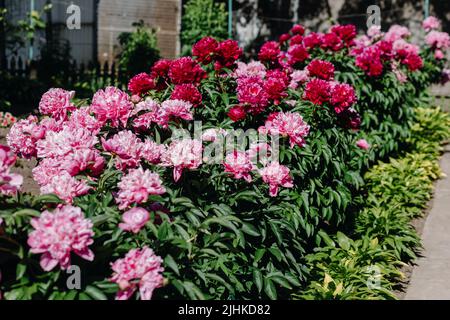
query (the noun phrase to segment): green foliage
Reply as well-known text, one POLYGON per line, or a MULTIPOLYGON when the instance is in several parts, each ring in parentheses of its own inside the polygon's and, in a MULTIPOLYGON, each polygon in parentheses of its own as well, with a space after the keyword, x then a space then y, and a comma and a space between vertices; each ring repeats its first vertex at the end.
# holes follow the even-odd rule
POLYGON ((211 36, 218 40, 223 40, 228 37, 227 30, 227 19, 228 15, 224 3, 211 0, 189 0, 184 7, 184 13, 182 19, 181 42, 182 40, 182 54, 185 55, 190 54, 191 46, 205 36, 211 36))
POLYGON ((136 27, 136 31, 131 33, 127 32, 119 34, 119 42, 122 47, 122 51, 119 57, 119 66, 127 75, 132 76, 142 72, 149 72, 151 67, 160 57, 160 53, 157 47, 157 42, 156 31, 146 27, 143 21, 133 23, 133 27, 136 27))

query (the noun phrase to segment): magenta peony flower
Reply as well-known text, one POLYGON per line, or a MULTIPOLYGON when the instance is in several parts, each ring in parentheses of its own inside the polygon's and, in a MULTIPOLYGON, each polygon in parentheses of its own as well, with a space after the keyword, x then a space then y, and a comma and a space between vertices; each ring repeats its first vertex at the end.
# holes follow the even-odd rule
POLYGON ((75 110, 76 108, 74 104, 72 104, 70 100, 74 97, 75 93, 74 91, 68 91, 58 88, 53 88, 43 94, 39 104, 39 110, 41 114, 45 115, 49 115, 53 117, 57 120, 64 119, 64 121, 67 117, 67 112, 75 110))
POLYGON ((310 78, 311 77, 316 77, 320 79, 327 80, 331 80, 335 77, 334 76, 335 69, 333 64, 327 61, 315 59, 313 59, 306 68, 308 70, 310 78))
POLYGON ((285 137, 289 137, 291 149, 295 145, 302 147, 306 144, 305 138, 309 133, 310 127, 303 119, 299 113, 285 112, 276 112, 271 114, 270 114, 263 127, 259 128, 260 132, 264 132, 271 135, 281 135, 285 137))
POLYGON ((142 141, 132 132, 128 130, 124 130, 119 132, 111 138, 107 140, 101 137, 102 146, 105 151, 117 156, 115 165, 117 169, 124 171, 127 168, 133 168, 138 166, 140 162, 142 145, 142 141))
POLYGON ((266 79, 264 85, 264 89, 267 94, 268 98, 274 101, 274 104, 278 104, 281 99, 287 96, 287 92, 286 91, 288 87, 289 83, 289 78, 286 73, 278 69, 274 70, 267 71, 266 79))
POLYGON ((179 85, 176 85, 173 92, 172 93, 170 99, 173 100, 182 100, 190 103, 195 107, 199 105, 202 101, 202 96, 200 92, 197 88, 197 87, 192 84, 183 84, 179 85))
POLYGON ((341 39, 336 33, 331 32, 329 33, 323 34, 321 37, 321 48, 326 50, 328 49, 333 51, 337 51, 341 50, 344 46, 344 44, 341 39))
POLYGON ((40 261, 41 267, 46 271, 50 271, 59 264, 63 271, 71 266, 71 251, 84 259, 92 262, 94 258, 94 253, 88 248, 93 242, 94 231, 92 231, 93 225, 91 221, 85 218, 80 208, 68 205, 56 209, 52 212, 44 211, 39 218, 33 218, 30 223, 35 230, 30 233, 28 239, 28 245, 31 247, 30 252, 36 254, 42 254, 40 261))
POLYGON ((305 29, 302 25, 298 24, 294 25, 291 29, 290 32, 295 35, 303 35, 305 31, 305 29))
POLYGON ((136 203, 138 204, 146 202, 149 195, 159 195, 166 192, 165 188, 162 186, 162 182, 159 175, 148 170, 144 170, 141 166, 140 168, 130 170, 128 174, 124 175, 118 185, 119 191, 116 196, 116 200, 119 205, 119 209, 124 209, 131 205, 136 203))
POLYGON ((304 61, 309 58, 309 54, 308 52, 303 45, 293 45, 288 49, 287 54, 287 60, 288 64, 292 66, 298 63, 300 63, 304 61))
POLYGON ((110 87, 97 91, 93 97, 91 106, 91 110, 100 122, 105 123, 109 120, 113 127, 117 127, 121 124, 125 127, 128 119, 133 108, 133 104, 130 100, 130 97, 126 93, 115 87, 110 87))
POLYGON ((235 179, 239 179, 243 178, 246 182, 251 182, 252 180, 250 173, 255 167, 250 160, 250 158, 246 152, 240 151, 235 150, 235 151, 227 155, 223 164, 225 168, 225 172, 231 173, 235 179))
POLYGON ((258 59, 263 62, 273 62, 277 60, 280 53, 281 52, 279 43, 275 41, 269 41, 265 43, 264 44, 261 48, 258 55, 258 59))
POLYGON ((291 188, 294 186, 292 177, 290 175, 290 170, 285 166, 281 165, 276 161, 272 162, 262 169, 259 170, 260 175, 265 183, 269 184, 269 196, 273 197, 277 196, 278 192, 280 186, 287 188, 291 188))
POLYGON ((45 137, 45 129, 37 123, 38 121, 37 117, 31 115, 26 119, 20 120, 13 125, 10 130, 7 136, 7 143, 11 148, 14 153, 24 158, 29 159, 37 155, 36 142, 45 137))
POLYGON ((349 25, 336 25, 331 28, 331 32, 335 34, 348 46, 352 45, 355 38, 357 34, 355 25, 347 24, 349 25))
POLYGON ((370 148, 370 144, 364 139, 360 139, 356 142, 356 146, 361 149, 366 150, 368 150, 370 148))
POLYGON ((0 194, 11 195, 17 192, 20 188, 23 182, 23 178, 20 174, 11 173, 10 170, 11 166, 13 166, 16 160, 16 156, 12 153, 10 148, 6 146, 0 144, 0 194))
POLYGON ((247 114, 244 107, 240 106, 236 106, 232 108, 231 108, 229 112, 227 114, 230 119, 234 122, 236 122, 245 119, 247 114))
POLYGON ((143 300, 150 300, 155 289, 161 287, 163 284, 163 278, 161 274, 164 270, 162 266, 162 261, 161 257, 155 255, 152 249, 145 247, 140 250, 138 249, 132 249, 124 256, 126 257, 117 260, 111 264, 113 275, 110 280, 118 284, 120 290, 118 292, 116 296, 116 300, 128 300, 139 287, 140 299, 143 300))
POLYGON ((422 22, 422 26, 425 30, 426 32, 430 32, 431 30, 435 30, 440 28, 440 20, 433 16, 429 16, 422 22))
POLYGON ((186 139, 172 141, 167 150, 161 157, 161 165, 171 167, 173 167, 173 178, 176 183, 181 177, 182 173, 184 169, 196 169, 201 165, 202 161, 202 151, 203 147, 201 141, 193 140, 189 138, 184 138, 186 139))
POLYGON ((123 222, 119 224, 119 228, 125 231, 129 231, 134 233, 138 233, 145 225, 149 220, 150 216, 148 211, 140 207, 136 207, 129 210, 125 212, 122 216, 122 220, 123 222))
POLYGON ((334 108, 335 112, 339 114, 353 105, 357 100, 354 88, 350 85, 346 84, 341 84, 337 83, 332 86, 330 102, 334 108))
POLYGON ((156 88, 156 85, 153 78, 148 74, 144 72, 145 73, 140 73, 131 78, 128 84, 128 90, 134 95, 141 95, 147 93, 147 92, 156 88))
POLYGON ((200 83, 202 79, 206 78, 207 76, 206 72, 202 69, 200 65, 190 57, 183 57, 176 60, 172 61, 169 70, 168 74, 171 80, 175 84, 181 84, 185 83, 198 84, 200 83))
POLYGON ((377 46, 372 46, 364 49, 361 53, 357 55, 355 63, 359 68, 365 71, 367 75, 376 77, 382 74, 383 70, 383 64, 381 60, 381 56, 382 52, 377 46))
POLYGON ((310 101, 317 105, 321 105, 324 103, 329 102, 330 96, 330 85, 327 81, 320 79, 314 78, 307 83, 305 89, 303 96, 303 99, 310 101))

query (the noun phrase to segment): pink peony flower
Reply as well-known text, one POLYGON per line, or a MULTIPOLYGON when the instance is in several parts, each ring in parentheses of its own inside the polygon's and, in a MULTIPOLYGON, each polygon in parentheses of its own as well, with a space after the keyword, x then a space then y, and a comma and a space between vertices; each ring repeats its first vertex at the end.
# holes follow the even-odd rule
POLYGON ((309 74, 308 70, 295 70, 291 75, 291 81, 288 87, 294 90, 297 89, 299 85, 304 83, 310 80, 309 74))
POLYGON ((387 41, 393 42, 402 38, 410 37, 411 33, 408 28, 403 26, 397 25, 392 25, 389 29, 387 33, 385 34, 384 39, 387 41))
POLYGON ((310 127, 303 119, 300 114, 296 113, 288 112, 277 112, 269 115, 268 119, 266 121, 264 126, 259 129, 260 132, 264 132, 271 135, 280 135, 289 137, 291 149, 295 145, 302 147, 306 144, 305 138, 308 136, 310 127))
POLYGON ((57 120, 67 118, 67 112, 75 110, 76 108, 74 104, 72 104, 70 100, 74 97, 75 93, 74 91, 68 91, 58 88, 52 88, 43 95, 40 101, 39 105, 39 109, 40 113, 46 115, 50 115, 57 120))
POLYGON ((440 50, 439 49, 435 51, 434 55, 435 59, 440 60, 444 58, 445 57, 444 53, 440 50))
POLYGON ((427 34, 425 38, 425 42, 434 49, 440 49, 445 50, 449 48, 450 48, 450 37, 448 33, 436 31, 434 31, 434 30, 427 34))
POLYGON ((140 153, 141 157, 145 160, 152 164, 156 164, 160 163, 160 159, 162 155, 165 151, 166 150, 164 145, 160 145, 150 139, 146 139, 142 146, 140 153))
POLYGON ((189 102, 181 100, 167 100, 162 103, 160 110, 160 120, 157 120, 162 127, 167 128, 170 120, 179 118, 185 120, 190 121, 188 120, 193 120, 193 115, 191 110, 193 105, 189 102))
POLYGON ((68 205, 56 209, 52 212, 44 211, 39 218, 33 218, 30 223, 35 230, 30 233, 28 239, 28 245, 31 247, 30 252, 36 254, 42 254, 40 261, 41 267, 46 271, 50 271, 59 264, 63 271, 71 266, 71 251, 84 259, 92 262, 94 258, 94 253, 88 248, 93 242, 94 231, 92 231, 93 225, 91 221, 85 218, 80 208, 68 205))
POLYGON ((367 34, 370 38, 374 38, 378 36, 381 36, 382 34, 381 30, 381 26, 377 25, 373 25, 368 29, 367 34))
POLYGON ((202 161, 202 151, 203 147, 201 142, 197 140, 193 140, 189 138, 184 138, 186 139, 172 141, 167 150, 161 157, 161 165, 171 167, 173 167, 173 176, 175 183, 179 180, 184 169, 196 169, 201 165, 202 161))
POLYGON ((237 93, 238 99, 241 104, 248 105, 251 111, 258 113, 262 111, 268 104, 268 95, 264 88, 265 84, 263 80, 258 77, 247 77, 243 78, 239 78, 237 81, 238 84, 237 89, 237 93))
POLYGON ((250 158, 246 152, 240 151, 235 150, 235 151, 227 155, 223 164, 225 168, 225 172, 231 173, 235 179, 240 179, 242 178, 248 182, 251 182, 252 180, 250 173, 254 168, 254 166, 250 160, 250 158))
POLYGON ((93 97, 91 106, 91 110, 100 122, 105 123, 109 120, 113 127, 117 127, 121 124, 125 127, 128 119, 133 108, 133 104, 130 100, 130 97, 126 93, 115 87, 110 87, 97 91, 93 97))
POLYGON ((138 233, 145 225, 149 220, 150 216, 148 211, 140 207, 136 207, 129 210, 125 212, 122 216, 122 220, 123 222, 119 224, 119 228, 125 231, 129 231, 134 233, 138 233))
POLYGON ((73 202, 73 198, 86 194, 91 189, 84 180, 78 180, 70 175, 67 171, 61 171, 56 175, 52 176, 47 179, 49 179, 47 184, 41 186, 40 190, 41 194, 54 194, 64 201, 69 204, 73 202))
POLYGON ((247 153, 250 159, 253 164, 260 163, 266 166, 269 161, 270 156, 271 158, 272 149, 270 145, 264 142, 261 142, 257 143, 252 143, 247 151, 247 153))
POLYGON ((269 196, 273 197, 277 196, 278 192, 280 186, 287 188, 291 188, 294 186, 292 177, 290 175, 290 170, 285 166, 281 165, 276 161, 272 162, 262 169, 259 170, 260 175, 265 183, 269 184, 269 196))
MULTIPOLYGON (((73 112, 70 116, 69 120, 66 123, 66 125, 75 128, 84 128, 92 132, 93 135, 97 135, 102 127, 103 124, 96 119, 95 117, 90 114, 90 107, 81 107, 73 112)), ((51 130, 54 131, 60 131, 58 130, 51 130)))
POLYGON ((264 79, 266 75, 266 68, 261 62, 257 61, 252 61, 247 64, 242 62, 238 62, 237 65, 238 66, 233 75, 235 78, 252 77, 259 77, 260 79, 264 79))
POLYGON ((426 32, 430 32, 428 31, 439 29, 441 24, 440 25, 440 20, 433 16, 429 16, 422 22, 422 26, 425 30, 426 32))
POLYGON ((118 284, 120 290, 119 291, 116 296, 116 300, 128 300, 139 287, 140 299, 143 300, 150 300, 155 289, 161 287, 163 284, 163 278, 161 274, 164 270, 162 266, 162 261, 161 257, 155 255, 152 249, 145 247, 142 249, 132 249, 124 256, 126 257, 117 260, 111 264, 113 275, 110 280, 118 284))
POLYGON ((7 136, 7 142, 10 147, 14 153, 18 155, 27 159, 36 156, 37 152, 36 145, 37 141, 41 139, 45 136, 45 128, 44 128, 37 124, 38 120, 37 117, 31 115, 26 119, 20 120, 13 125, 10 130, 7 136))
POLYGON ((162 186, 162 182, 159 175, 148 170, 144 170, 141 166, 140 168, 130 170, 128 174, 124 175, 118 185, 119 191, 116 196, 116 200, 119 205, 119 209, 124 209, 135 203, 139 204, 147 201, 149 195, 159 195, 166 192, 165 188, 162 186))
POLYGON ((23 178, 21 175, 12 173, 10 171, 11 166, 13 166, 16 160, 16 156, 12 153, 10 148, 4 145, 0 145, 0 194, 11 195, 17 192, 20 188, 23 182, 23 178))
POLYGON ((77 128, 66 126, 59 132, 52 132, 54 131, 47 132, 45 139, 37 141, 37 157, 42 158, 54 158, 66 155, 75 151, 75 150, 92 149, 98 143, 98 139, 92 132, 85 128, 77 128))
POLYGON ((128 130, 124 130, 119 132, 111 138, 107 140, 101 138, 103 149, 108 152, 116 156, 117 156, 116 163, 116 168, 123 171, 127 168, 133 168, 138 166, 140 162, 142 145, 142 141, 132 132, 128 130))
POLYGON ((364 139, 358 139, 360 140, 356 141, 356 146, 361 149, 365 150, 369 150, 370 146, 370 144, 364 139))
POLYGON ((370 144, 364 139, 360 139, 356 142, 356 146, 361 149, 366 150, 368 150, 370 148, 370 144))

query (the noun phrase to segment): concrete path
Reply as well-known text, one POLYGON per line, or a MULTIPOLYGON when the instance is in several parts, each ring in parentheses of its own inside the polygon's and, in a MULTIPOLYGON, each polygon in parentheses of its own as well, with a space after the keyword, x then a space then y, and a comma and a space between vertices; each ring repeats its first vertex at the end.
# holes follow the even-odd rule
POLYGON ((405 300, 410 300, 417 299, 421 300, 438 299, 450 299, 450 146, 446 145, 446 151, 441 160, 441 167, 447 177, 440 180, 436 183, 435 195, 432 208, 428 216, 423 229, 422 238, 424 249, 422 253, 423 257, 418 259, 417 264, 414 268, 409 286, 406 291, 405 300))

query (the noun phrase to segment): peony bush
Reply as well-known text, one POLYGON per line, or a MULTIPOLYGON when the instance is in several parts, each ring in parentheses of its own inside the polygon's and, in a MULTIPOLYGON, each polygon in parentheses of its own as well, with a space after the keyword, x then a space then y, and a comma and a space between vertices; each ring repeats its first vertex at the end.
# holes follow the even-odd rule
POLYGON ((322 235, 343 230, 364 202, 362 174, 376 161, 401 151, 409 136, 414 107, 427 98, 425 89, 432 83, 449 80, 444 52, 450 47, 449 35, 439 32, 439 20, 424 20, 425 47, 409 43, 410 30, 394 25, 385 33, 375 26, 359 37, 353 25, 334 25, 327 34, 308 32, 298 24, 276 41, 268 41, 261 48, 255 61, 240 61, 243 51, 234 40, 217 41, 209 36, 193 45, 192 56, 156 62, 148 73, 138 74, 129 81, 128 93, 112 86, 98 91, 88 105, 74 103, 74 92, 53 88, 44 94, 39 105, 39 114, 15 122, 7 137, 9 147, 3 147, 1 185, 2 203, 0 231, 1 291, 6 299, 166 299, 170 298, 211 299, 288 298, 307 284, 309 273, 304 257, 323 242, 322 235), (40 187, 41 196, 34 196, 17 192, 21 179, 8 171, 15 160, 9 148, 18 156, 39 161, 32 175, 40 187), (77 289, 70 286, 72 265, 79 267, 81 283, 77 289))

